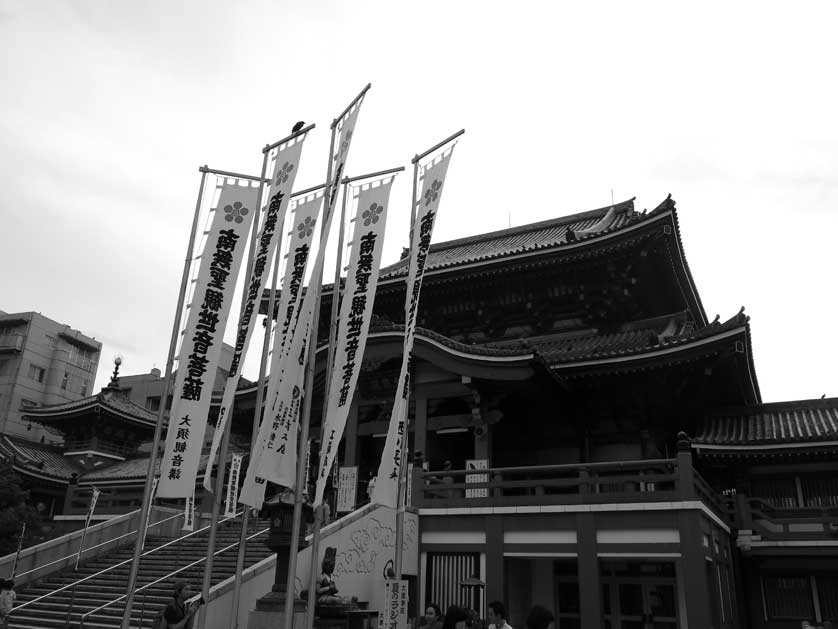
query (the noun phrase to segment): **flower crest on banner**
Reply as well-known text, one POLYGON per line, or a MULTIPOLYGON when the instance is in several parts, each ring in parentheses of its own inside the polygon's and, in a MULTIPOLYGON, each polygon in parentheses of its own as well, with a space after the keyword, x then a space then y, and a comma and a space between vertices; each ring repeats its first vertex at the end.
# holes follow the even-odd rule
POLYGON ((278 171, 276 178, 276 185, 279 185, 287 181, 291 173, 294 169, 294 164, 286 161, 283 165, 278 171))
POLYGON ((297 227, 299 231, 299 238, 310 236, 312 232, 316 225, 317 219, 310 217, 306 217, 304 221, 300 223, 297 227))
POLYGON ((225 220, 229 222, 234 221, 239 224, 243 222, 244 218, 249 212, 249 208, 243 206, 241 202, 237 201, 231 205, 227 204, 224 208, 225 215, 225 220))
POLYGON ((372 223, 377 223, 379 219, 379 215, 384 212, 384 206, 374 202, 370 205, 369 209, 365 210, 362 215, 363 219, 364 226, 368 226, 372 223))
POLYGON ((438 197, 441 186, 441 182, 437 179, 435 179, 425 194, 425 204, 428 205, 436 201, 438 197))

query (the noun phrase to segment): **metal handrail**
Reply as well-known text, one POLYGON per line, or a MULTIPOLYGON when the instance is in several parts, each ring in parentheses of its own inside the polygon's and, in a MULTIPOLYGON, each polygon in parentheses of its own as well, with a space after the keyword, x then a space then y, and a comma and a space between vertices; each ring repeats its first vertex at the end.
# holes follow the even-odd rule
MULTIPOLYGON (((30 570, 17 574, 18 578, 43 569, 54 564, 76 557, 80 552, 77 550, 71 554, 43 565, 38 566, 30 570)), ((122 535, 81 550, 82 554, 108 544, 110 544, 126 537, 130 537, 138 534, 138 530, 132 530, 122 535)), ((177 514, 150 524, 149 528, 163 524, 171 520, 182 517, 182 514, 177 514)))
MULTIPOLYGON (((63 591, 74 587, 88 580, 132 562, 133 558, 118 563, 93 574, 83 578, 29 601, 14 607, 13 612, 33 604, 34 603, 63 591)), ((183 539, 190 537, 208 529, 208 526, 198 530, 142 553, 141 557, 151 554, 183 539)), ((155 524, 159 524, 165 521, 181 517, 184 514, 177 514, 155 524)), ((236 516, 222 520, 222 522, 236 517, 243 512, 239 512, 236 516)))
MULTIPOLYGON (((206 561, 208 557, 201 557, 201 558, 177 569, 163 576, 140 587, 135 590, 135 595, 140 592, 172 577, 177 574, 202 563, 206 561)), ((87 617, 125 599, 128 594, 123 594, 103 605, 87 612, 81 616, 79 625, 80 629, 84 629, 87 617)), ((237 541, 221 549, 217 550, 213 553, 213 557, 238 546, 240 542, 237 541)), ((246 542, 270 530, 270 528, 265 528, 246 537, 246 542)), ((244 512, 240 512, 236 517, 244 512)), ((218 523, 225 521, 224 519, 218 523)))
POLYGON ((639 467, 651 467, 677 464, 677 459, 673 458, 666 459, 654 459, 630 461, 623 461, 592 463, 564 464, 537 466, 496 467, 478 470, 433 470, 420 473, 424 477, 442 474, 451 475, 465 475, 495 473, 521 473, 565 471, 596 470, 621 469, 639 467))

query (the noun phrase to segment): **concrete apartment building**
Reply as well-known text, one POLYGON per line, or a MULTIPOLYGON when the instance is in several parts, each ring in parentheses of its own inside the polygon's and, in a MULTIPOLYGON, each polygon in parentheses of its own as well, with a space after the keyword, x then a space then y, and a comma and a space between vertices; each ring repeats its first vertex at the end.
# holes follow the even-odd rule
POLYGON ((59 434, 50 432, 41 425, 22 420, 22 409, 56 404, 81 399, 92 394, 102 347, 102 343, 78 331, 35 312, 7 313, 0 311, 0 433, 24 438, 28 440, 59 443, 62 439, 59 434))

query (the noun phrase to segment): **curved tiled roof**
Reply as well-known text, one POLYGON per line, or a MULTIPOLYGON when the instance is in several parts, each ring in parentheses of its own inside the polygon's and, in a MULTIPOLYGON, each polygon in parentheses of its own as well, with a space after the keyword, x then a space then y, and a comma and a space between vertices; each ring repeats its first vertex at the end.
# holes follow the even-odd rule
MULTIPOLYGON (((416 338, 434 341, 452 350, 477 357, 512 357, 517 356, 524 358, 533 351, 523 348, 503 348, 486 345, 471 345, 462 343, 429 329, 416 327, 416 338)), ((404 324, 397 324, 386 322, 380 322, 371 324, 369 334, 393 332, 403 335, 405 328, 404 324)), ((319 350, 326 347, 325 343, 319 350)))
POLYGON ((56 447, 35 443, 5 435, 0 440, 0 458, 12 461, 22 471, 36 475, 45 476, 58 480, 68 481, 73 473, 80 473, 81 469, 77 467, 64 457, 60 449, 56 447))
MULTIPOLYGON (((514 254, 534 251, 568 243, 568 229, 572 230, 577 241, 613 232, 640 219, 641 215, 634 210, 634 198, 615 205, 512 228, 434 244, 430 248, 425 271, 447 268, 469 263, 486 261, 514 254)), ((407 259, 403 260, 380 270, 380 281, 402 276, 406 274, 407 259)))
POLYGON ((731 447, 746 448, 750 446, 787 446, 791 444, 817 444, 827 442, 838 442, 838 398, 829 398, 762 404, 751 407, 729 409, 717 412, 703 421, 698 434, 692 441, 694 447, 731 447))
POLYGON ((613 358, 630 355, 637 355, 684 345, 747 325, 748 318, 742 311, 722 324, 718 320, 700 329, 671 334, 665 334, 674 321, 678 327, 684 324, 684 313, 678 313, 624 326, 622 330, 612 333, 600 334, 595 331, 586 334, 556 335, 529 338, 518 342, 536 350, 550 366, 586 360, 595 360, 613 358))
POLYGON ((157 415, 134 403, 118 390, 106 388, 95 395, 73 401, 47 406, 26 408, 23 413, 25 417, 41 423, 61 420, 63 415, 90 409, 98 406, 114 414, 135 422, 145 427, 153 429, 156 425, 157 415))

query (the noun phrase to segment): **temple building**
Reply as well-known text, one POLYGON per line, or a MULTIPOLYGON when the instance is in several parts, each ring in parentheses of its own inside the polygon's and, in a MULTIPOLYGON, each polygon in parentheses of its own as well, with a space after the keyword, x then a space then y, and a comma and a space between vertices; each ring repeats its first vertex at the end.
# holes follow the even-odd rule
MULTIPOLYGON (((557 629, 798 628, 802 622, 838 621, 838 463, 838 398, 763 404, 754 365, 749 318, 743 309, 709 319, 687 263, 674 201, 669 197, 651 211, 637 211, 633 200, 560 218, 431 245, 418 316, 408 428, 412 461, 408 502, 418 517, 414 574, 405 575, 411 586, 411 616, 431 603, 468 605, 483 615, 488 600, 506 600, 511 626, 521 627, 532 604, 553 610, 557 629)), ((402 360, 406 259, 382 270, 375 303, 375 316, 338 461, 358 481, 349 491, 362 506, 368 481, 378 469, 402 360)), ((144 469, 142 447, 130 452, 113 445, 118 435, 134 444, 148 438, 150 412, 143 402, 129 406, 111 396, 80 409, 68 405, 28 412, 26 418, 87 444, 61 456, 66 465, 87 465, 77 484, 91 480, 114 488, 114 500, 138 500, 135 491, 142 479, 127 469, 144 469), (72 412, 86 413, 86 421, 64 429, 72 412)), ((311 435, 319 435, 333 285, 324 288, 311 435)), ((239 389, 232 421, 233 443, 248 448, 258 386, 246 383, 239 389)), ((34 473, 33 445, 18 468, 34 473)), ((371 571, 382 572, 384 558, 372 559, 371 571)))

